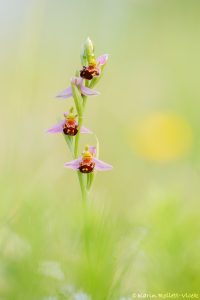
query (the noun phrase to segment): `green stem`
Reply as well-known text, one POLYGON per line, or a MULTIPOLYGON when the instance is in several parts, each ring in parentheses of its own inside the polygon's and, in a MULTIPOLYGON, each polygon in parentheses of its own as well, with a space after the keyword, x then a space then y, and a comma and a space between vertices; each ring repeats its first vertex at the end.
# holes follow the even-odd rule
MULTIPOLYGON (((81 115, 79 114, 78 120, 79 130, 76 136, 75 141, 74 153, 74 157, 77 158, 78 156, 78 149, 80 137, 80 130, 83 124, 83 117, 81 113, 81 115)), ((83 95, 82 94, 83 104, 83 112, 84 110, 86 105, 87 99, 87 97, 83 95)))
POLYGON ((78 151, 80 136, 80 132, 82 125, 83 121, 83 117, 81 116, 79 116, 78 120, 78 124, 79 128, 78 132, 75 138, 74 154, 74 157, 77 158, 78 158, 78 151))
POLYGON ((83 95, 82 97, 83 99, 83 110, 84 110, 86 105, 87 99, 87 97, 83 95))
MULTIPOLYGON (((83 122, 83 112, 85 108, 87 100, 87 98, 85 95, 81 95, 82 99, 82 104, 82 105, 79 103, 81 103, 81 101, 78 101, 79 99, 76 93, 77 92, 75 87, 72 84, 73 96, 74 94, 74 99, 78 114, 78 125, 79 129, 77 134, 75 138, 74 151, 74 157, 77 158, 78 158, 78 154, 80 137, 80 133, 83 122), (81 109, 80 110, 80 104, 81 106, 82 106, 81 109)), ((87 183, 83 180, 85 179, 83 174, 78 170, 78 172, 77 172, 81 190, 83 204, 86 209, 87 204, 88 192, 87 187, 87 183)), ((87 87, 89 83, 86 79, 85 84, 87 87)))
MULTIPOLYGON (((87 100, 87 96, 83 95, 82 94, 83 102, 83 111, 85 108, 87 100)), ((90 82, 88 81, 90 80, 85 80, 85 86, 88 87, 89 87, 90 82)))
POLYGON ((85 174, 83 174, 79 171, 77 172, 81 189, 82 196, 83 214, 84 225, 83 229, 84 237, 84 245, 87 258, 89 264, 90 266, 90 243, 88 233, 88 225, 89 227, 88 220, 88 207, 89 209, 88 202, 88 191, 86 187, 86 185, 84 181, 85 177, 84 179, 85 174))
POLYGON ((80 185, 82 197, 83 205, 85 208, 87 205, 88 197, 88 193, 85 182, 84 181, 85 177, 84 179, 84 174, 83 174, 79 171, 77 172, 78 176, 80 185))

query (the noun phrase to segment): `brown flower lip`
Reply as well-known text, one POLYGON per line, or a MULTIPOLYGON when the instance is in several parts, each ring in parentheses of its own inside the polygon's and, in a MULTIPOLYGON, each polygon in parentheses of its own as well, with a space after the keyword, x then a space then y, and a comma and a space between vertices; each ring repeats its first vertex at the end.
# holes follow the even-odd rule
POLYGON ((78 127, 77 123, 75 119, 70 119, 66 120, 66 122, 63 127, 63 132, 65 135, 74 136, 76 135, 78 131, 78 127))
POLYGON ((86 67, 84 65, 81 71, 80 69, 80 77, 88 80, 92 80, 94 76, 95 77, 96 77, 100 75, 100 71, 98 67, 93 65, 90 65, 86 67))
POLYGON ((94 170, 95 164, 95 163, 92 158, 86 158, 84 159, 80 162, 79 169, 81 173, 90 173, 94 170))

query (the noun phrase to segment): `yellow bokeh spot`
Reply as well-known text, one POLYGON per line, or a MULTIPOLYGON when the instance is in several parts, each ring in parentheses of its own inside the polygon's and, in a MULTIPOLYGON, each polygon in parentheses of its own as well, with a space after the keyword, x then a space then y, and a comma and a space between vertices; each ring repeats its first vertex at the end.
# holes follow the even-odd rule
POLYGON ((135 133, 132 140, 133 141, 136 152, 142 156, 147 159, 156 161, 161 162, 166 162, 177 159, 181 157, 186 154, 191 146, 192 138, 192 132, 190 127, 188 123, 184 118, 174 115, 163 113, 154 113, 141 121, 136 127, 135 133))

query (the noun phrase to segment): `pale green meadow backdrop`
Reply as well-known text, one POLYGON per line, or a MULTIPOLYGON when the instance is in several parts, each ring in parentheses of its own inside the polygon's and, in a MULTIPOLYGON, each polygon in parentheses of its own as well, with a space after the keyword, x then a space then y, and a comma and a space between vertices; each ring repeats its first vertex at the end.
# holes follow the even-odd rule
MULTIPOLYGON (((200 118, 200 2, 193 0, 100 0, 0 0, 0 95, 1 99, 0 122, 0 227, 0 300, 37 300, 85 299, 82 293, 87 293, 92 300, 117 299, 136 293, 200 293, 200 285, 200 118), (88 36, 94 41, 96 55, 108 53, 109 59, 103 78, 96 88, 102 95, 88 99, 84 124, 96 133, 100 142, 100 158, 114 166, 113 171, 97 174, 91 196, 92 205, 88 227, 88 238, 90 245, 90 262, 87 261, 82 243, 82 214, 81 197, 76 173, 63 167, 63 163, 72 159, 62 136, 45 134, 45 130, 57 121, 72 103, 72 100, 57 101, 54 96, 69 85, 69 80, 80 67, 80 46, 88 36)), ((84 136, 82 144, 96 142, 92 136, 84 136)))

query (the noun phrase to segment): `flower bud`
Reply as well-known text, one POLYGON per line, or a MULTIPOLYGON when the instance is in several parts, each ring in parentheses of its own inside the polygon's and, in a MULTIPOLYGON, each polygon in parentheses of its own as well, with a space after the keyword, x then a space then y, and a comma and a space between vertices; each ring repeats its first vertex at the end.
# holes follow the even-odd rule
POLYGON ((81 56, 82 58, 82 62, 85 62, 85 58, 86 58, 88 65, 96 65, 96 61, 94 53, 94 47, 92 42, 90 38, 88 37, 85 42, 83 48, 81 56))

